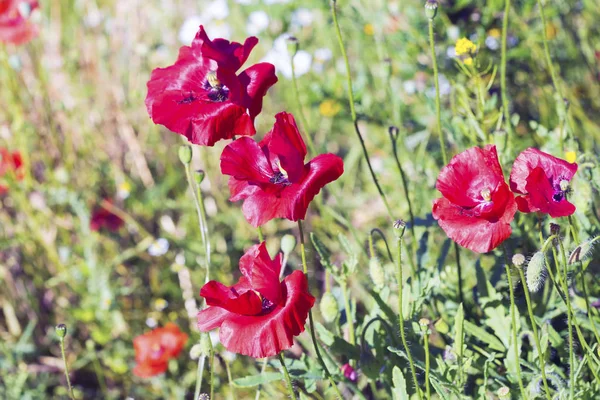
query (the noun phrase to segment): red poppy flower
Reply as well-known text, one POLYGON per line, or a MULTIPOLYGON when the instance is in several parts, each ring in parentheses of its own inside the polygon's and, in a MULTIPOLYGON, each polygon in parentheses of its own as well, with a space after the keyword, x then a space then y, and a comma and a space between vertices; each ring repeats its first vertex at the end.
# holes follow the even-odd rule
POLYGON ((0 0, 0 42, 20 45, 32 40, 38 33, 38 27, 29 21, 29 17, 32 11, 38 7, 38 2, 33 0, 0 0))
MULTIPOLYGON (((94 209, 91 217, 90 224, 90 229, 94 231, 98 231, 104 228, 114 232, 118 231, 124 223, 122 219, 104 207, 99 206, 94 209)), ((108 199, 103 200, 112 205, 112 200, 108 199)))
POLYGON ((263 242, 250 248, 239 261, 239 267, 242 275, 237 284, 229 287, 215 281, 210 281, 201 288, 200 295, 206 299, 208 307, 198 313, 198 328, 204 332, 220 327, 220 342, 230 351, 257 358, 261 358, 273 356, 293 345, 293 337, 304 331, 304 325, 310 309, 314 304, 315 299, 308 291, 307 279, 301 271, 295 270, 280 283, 279 276, 282 264, 281 253, 272 261, 263 242))
POLYGON ((230 175, 229 185, 232 201, 244 200, 242 210, 247 220, 254 226, 259 226, 274 218, 285 218, 294 221, 304 218, 310 202, 326 184, 338 179, 343 174, 343 162, 341 158, 332 154, 321 154, 306 164, 303 164, 307 151, 292 115, 283 111, 275 116, 276 120, 274 127, 261 142, 257 144, 252 138, 241 138, 228 145, 224 150, 221 157, 221 170, 223 174, 230 175))
MULTIPOLYGON (((23 163, 21 155, 18 151, 11 152, 5 148, 0 148, 0 177, 1 177, 11 172, 15 174, 16 179, 21 180, 24 176, 22 168, 23 163)), ((0 182, 0 195, 4 194, 8 191, 8 187, 0 182)))
POLYGON ((341 370, 345 377, 352 382, 356 383, 358 379, 358 375, 355 369, 348 363, 345 363, 341 368, 341 370))
POLYGON ((132 371, 137 377, 148 378, 163 373, 167 370, 169 360, 178 356, 187 341, 188 337, 185 333, 181 332, 175 324, 171 323, 167 323, 164 327, 155 329, 145 334, 136 337, 133 341, 135 352, 135 359, 137 364, 132 371))
POLYGON ((489 145, 482 149, 477 147, 471 148, 455 156, 440 172, 436 185, 443 197, 435 200, 433 206, 433 216, 448 236, 460 245, 478 253, 485 253, 495 248, 510 236, 511 232, 510 224, 514 217, 517 208, 514 197, 505 181, 495 146, 489 145))
POLYGON ((274 66, 268 63, 258 63, 236 75, 236 71, 241 67, 258 41, 257 37, 250 37, 242 44, 221 39, 210 40, 201 25, 191 46, 181 46, 176 64, 166 68, 158 68, 152 71, 151 78, 147 84, 148 92, 145 102, 148 112, 154 123, 163 125, 172 131, 185 136, 191 143, 210 146, 222 139, 231 139, 235 135, 255 135, 254 120, 262 108, 262 99, 270 87, 277 82, 274 66))
POLYGON ((551 217, 556 218, 570 215, 575 212, 576 207, 566 199, 569 188, 569 183, 578 169, 578 165, 558 158, 534 148, 529 148, 522 152, 515 160, 510 177, 510 186, 513 191, 523 195, 516 198, 519 211, 527 213, 532 212, 548 213, 551 217))

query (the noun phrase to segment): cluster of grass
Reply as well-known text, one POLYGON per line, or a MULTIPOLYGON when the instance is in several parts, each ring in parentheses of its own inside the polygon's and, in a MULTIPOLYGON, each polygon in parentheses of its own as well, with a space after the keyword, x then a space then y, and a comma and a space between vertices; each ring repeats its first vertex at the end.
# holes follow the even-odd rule
MULTIPOLYGON (((600 129, 600 10, 594 0, 546 2, 544 26, 538 0, 514 2, 508 15, 506 80, 508 109, 503 111, 500 80, 504 0, 443 1, 432 24, 439 73, 443 146, 440 142, 428 21, 423 3, 415 1, 339 0, 338 19, 349 63, 355 106, 348 103, 347 76, 328 1, 228 2, 228 16, 212 23, 228 25, 236 42, 248 37, 248 15, 264 10, 270 19, 249 62, 258 61, 270 51, 279 35, 292 33, 311 58, 310 67, 296 82, 283 76, 269 92, 257 124, 258 138, 269 130, 278 111, 293 112, 320 152, 332 152, 344 157, 345 174, 323 192, 310 209, 304 226, 314 239, 307 247, 311 290, 318 299, 331 292, 340 312, 326 320, 315 306, 318 338, 325 348, 328 367, 339 377, 340 365, 350 362, 359 372, 357 384, 340 383, 344 397, 383 398, 426 395, 425 382, 431 382, 432 398, 494 398, 507 386, 513 398, 521 398, 520 384, 528 398, 544 397, 538 350, 533 338, 540 336, 550 391, 560 397, 596 398, 600 392, 596 298, 600 285, 595 275, 600 265, 592 259, 568 265, 556 288, 550 279, 531 298, 538 332, 534 335, 520 274, 504 265, 513 254, 533 255, 550 235, 549 217, 520 214, 505 247, 481 256, 464 249, 458 254, 430 214, 444 149, 449 157, 471 146, 496 143, 506 174, 519 151, 534 146, 561 158, 574 153, 580 168, 572 183, 571 199, 578 209, 570 221, 558 219, 566 254, 600 231, 600 160, 597 154, 600 129), (398 332, 398 290, 393 219, 412 221, 405 233, 403 310, 405 339, 412 354, 411 364, 398 332), (457 39, 468 37, 478 47, 470 62, 453 56, 457 39), (513 325, 507 270, 513 281, 516 311, 513 325), (369 154, 370 167, 355 132, 354 117, 369 154), (387 211, 369 171, 371 167, 390 207, 387 211), (518 359, 511 326, 518 330, 518 359), (457 270, 459 262, 463 275, 459 286, 457 270), (412 380, 411 366, 416 369, 417 384, 412 380)), ((204 252, 194 206, 177 152, 182 138, 151 122, 145 108, 146 83, 153 68, 170 65, 177 55, 179 29, 188 15, 201 13, 209 2, 178 1, 42 0, 39 37, 23 47, 0 47, 0 146, 22 152, 25 167, 22 181, 5 177, 10 188, 0 201, 0 398, 19 399, 67 397, 60 347, 54 328, 59 323, 67 324, 66 353, 76 398, 192 398, 198 367, 187 351, 201 337, 195 326, 195 309, 205 277, 204 252), (191 336, 184 354, 170 362, 166 375, 144 380, 133 376, 133 337, 172 320, 191 336), (126 225, 117 232, 89 231, 91 212, 109 197, 126 225), (168 250, 159 254, 147 250, 161 238, 168 240, 168 250), (191 286, 194 297, 183 298, 191 286)), ((201 185, 211 233, 213 280, 235 283, 240 255, 257 240, 257 232, 245 220, 238 205, 228 202, 227 178, 218 171, 223 142, 212 148, 194 147, 193 168, 207 172, 201 185)), ((214 383, 216 398, 252 398, 259 383, 264 397, 280 398, 286 387, 274 359, 261 375, 262 362, 230 353, 218 345, 214 383)), ((312 353, 309 334, 297 338, 305 353, 294 348, 287 360, 304 398, 334 397, 312 353)), ((277 219, 262 227, 271 255, 278 251, 283 234, 298 235, 296 223, 277 219)), ((548 250, 548 268, 562 271, 560 255, 548 250)), ((301 268, 298 248, 289 254, 288 267, 301 268)))

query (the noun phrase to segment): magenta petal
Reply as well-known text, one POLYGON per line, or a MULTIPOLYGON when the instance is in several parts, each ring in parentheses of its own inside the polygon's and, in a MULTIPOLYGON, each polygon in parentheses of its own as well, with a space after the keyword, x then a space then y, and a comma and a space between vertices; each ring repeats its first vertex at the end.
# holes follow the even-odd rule
MULTIPOLYGON (((298 129, 293 115, 282 111, 275 116, 276 120, 272 130, 267 134, 260 144, 261 147, 267 146, 272 163, 279 162, 281 167, 287 174, 290 181, 294 183, 298 182, 304 176, 304 159, 307 153, 306 147, 298 129)), ((274 169, 279 167, 273 166, 274 169)))
POLYGON ((242 66, 249 56, 252 50, 258 42, 257 37, 250 37, 246 39, 243 45, 237 42, 231 42, 222 38, 218 38, 213 40, 209 39, 202 25, 201 25, 197 34, 191 46, 200 48, 203 56, 215 60, 220 66, 235 72, 242 66))
MULTIPOLYGON (((529 174, 525 188, 528 194, 525 198, 527 202, 527 209, 534 211, 539 211, 543 213, 548 213, 553 218, 568 216, 575 212, 576 207, 564 198, 559 201, 552 199, 555 192, 548 179, 544 170, 540 167, 536 167, 529 174)), ((519 210, 526 213, 525 209, 519 210)))
POLYGON ((263 99, 269 88, 275 84, 278 80, 275 72, 275 68, 272 64, 266 63, 258 63, 246 69, 239 74, 238 77, 241 87, 245 89, 246 95, 245 103, 249 111, 249 115, 253 119, 261 112, 263 99))
POLYGON ((543 169, 548 180, 559 179, 563 179, 570 181, 578 169, 577 163, 571 163, 534 148, 528 148, 517 157, 513 165, 510 177, 510 186, 512 191, 522 194, 526 194, 527 179, 532 170, 538 167, 543 169))
POLYGON ((270 179, 274 174, 270 164, 265 155, 258 145, 253 139, 244 137, 237 140, 225 147, 221 156, 221 172, 226 175, 230 175, 237 180, 250 181, 257 184, 261 183, 268 184, 270 179))
POLYGON ((253 246, 240 258, 239 265, 240 270, 244 276, 248 279, 253 289, 257 291, 266 298, 273 303, 279 303, 282 297, 281 286, 279 280, 279 275, 281 268, 281 259, 279 254, 275 260, 271 260, 264 241, 261 243, 253 246))
POLYGON ((241 294, 237 292, 236 287, 228 287, 216 281, 210 281, 203 286, 199 294, 206 299, 207 305, 212 306, 220 307, 236 314, 249 315, 254 315, 259 314, 262 310, 262 302, 259 296, 254 291, 249 290, 241 294))

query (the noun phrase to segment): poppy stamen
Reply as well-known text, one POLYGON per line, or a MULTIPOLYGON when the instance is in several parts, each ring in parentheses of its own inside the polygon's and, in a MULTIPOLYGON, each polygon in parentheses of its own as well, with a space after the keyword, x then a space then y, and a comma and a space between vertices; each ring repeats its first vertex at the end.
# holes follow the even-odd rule
POLYGON ((489 202, 491 201, 491 192, 490 190, 486 188, 487 189, 483 189, 480 193, 484 201, 489 202))

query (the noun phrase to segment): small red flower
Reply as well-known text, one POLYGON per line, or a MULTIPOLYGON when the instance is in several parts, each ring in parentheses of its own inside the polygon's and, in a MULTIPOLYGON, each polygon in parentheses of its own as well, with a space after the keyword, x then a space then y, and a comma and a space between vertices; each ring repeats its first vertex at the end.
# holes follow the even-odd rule
POLYGON ((505 181, 495 146, 489 144, 483 149, 476 147, 466 150, 452 158, 449 164, 442 169, 438 177, 436 188, 441 192, 443 197, 435 200, 433 206, 433 216, 448 236, 460 245, 478 253, 485 253, 495 248, 510 236, 511 232, 510 224, 513 219, 517 209, 514 197, 505 181))
MULTIPOLYGON (((9 173, 14 173, 17 180, 22 180, 24 175, 22 167, 23 165, 21 154, 17 151, 11 153, 10 151, 5 148, 0 148, 0 178, 9 173)), ((8 186, 0 182, 0 195, 5 194, 8 190, 8 186)))
MULTIPOLYGON (((104 228, 114 232, 118 231, 122 226, 124 222, 121 218, 110 211, 106 208, 102 206, 97 206, 94 210, 91 217, 90 224, 90 229, 94 231, 98 231, 104 228)), ((107 204, 112 204, 112 200, 106 199, 103 201, 109 203, 107 204)))
POLYGON ((164 327, 155 329, 145 334, 136 337, 133 341, 135 352, 135 359, 137 364, 132 371, 137 376, 143 378, 148 378, 163 373, 167 370, 169 360, 178 356, 187 341, 188 337, 185 333, 181 332, 175 324, 171 323, 167 323, 164 327))
POLYGON ((575 212, 576 207, 566 199, 569 188, 569 183, 578 169, 578 165, 558 158, 534 148, 529 148, 522 152, 515 160, 510 177, 510 186, 512 191, 523 195, 516 198, 519 211, 527 213, 532 212, 548 213, 553 218, 568 216, 575 212))
POLYGON ((296 221, 305 217, 309 204, 323 186, 341 177, 343 170, 343 160, 334 154, 321 154, 304 165, 304 158, 308 152, 291 113, 283 112, 275 115, 276 121, 274 127, 261 142, 257 144, 252 138, 241 138, 228 145, 224 150, 221 157, 221 170, 223 174, 230 175, 229 185, 232 201, 244 200, 242 209, 245 217, 254 226, 259 226, 274 218, 285 218, 296 221))
POLYGON ((32 11, 39 7, 38 2, 34 0, 0 0, 0 42, 18 45, 24 44, 34 38, 38 33, 38 27, 29 21, 29 17, 32 11))
POLYGON ((358 379, 358 375, 355 369, 348 363, 345 363, 341 368, 341 370, 345 377, 352 382, 356 383, 358 379))
POLYGON ((250 248, 239 261, 239 267, 242 275, 237 284, 229 287, 215 281, 210 281, 201 288, 200 295, 206 299, 208 307, 198 313, 198 328, 204 332, 220 327, 220 342, 230 351, 257 358, 261 358, 273 356, 293 345, 293 338, 304 331, 304 325, 310 309, 314 306, 315 299, 308 291, 307 279, 301 271, 295 270, 280 283, 279 276, 282 264, 281 254, 271 261, 264 242, 250 248))
POLYGON ((257 37, 250 37, 242 44, 221 39, 210 40, 201 25, 199 30, 191 46, 181 46, 176 64, 166 68, 158 68, 152 71, 151 78, 147 84, 148 92, 145 102, 148 112, 154 123, 163 125, 172 131, 185 136, 191 143, 210 146, 222 139, 231 139, 235 135, 255 135, 254 120, 262 108, 262 100, 268 89, 277 82, 274 66, 268 63, 258 63, 236 75, 236 71, 241 67, 258 41, 257 37))

